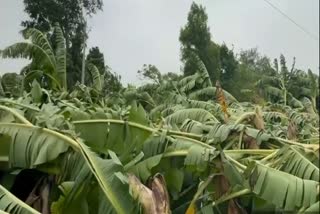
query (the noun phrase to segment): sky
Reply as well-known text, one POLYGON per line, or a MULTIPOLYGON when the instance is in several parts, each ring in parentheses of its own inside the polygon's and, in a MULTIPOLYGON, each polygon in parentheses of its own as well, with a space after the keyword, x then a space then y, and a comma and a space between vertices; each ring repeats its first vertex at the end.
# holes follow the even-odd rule
MULTIPOLYGON (((181 29, 186 23, 192 0, 104 0, 103 10, 88 20, 90 29, 88 47, 98 46, 104 54, 106 63, 116 72, 122 76, 123 83, 136 83, 140 82, 137 72, 145 64, 152 64, 157 66, 161 72, 181 72, 179 33, 181 29)), ((319 41, 312 38, 285 18, 263 0, 198 0, 194 1, 206 7, 206 11, 208 15, 208 21, 213 41, 219 44, 225 43, 237 52, 251 48, 258 48, 259 52, 272 58, 278 57, 281 53, 285 55, 289 66, 291 66, 292 58, 296 56, 296 67, 304 70, 311 68, 315 73, 319 73, 319 41)), ((0 0, 0 49, 23 39, 19 33, 22 28, 20 24, 22 20, 26 20, 28 16, 23 12, 23 0, 0 0)), ((319 38, 319 0, 268 0, 303 27, 319 38)), ((19 72, 22 67, 27 64, 27 60, 0 59, 0 75, 6 72, 19 72)))

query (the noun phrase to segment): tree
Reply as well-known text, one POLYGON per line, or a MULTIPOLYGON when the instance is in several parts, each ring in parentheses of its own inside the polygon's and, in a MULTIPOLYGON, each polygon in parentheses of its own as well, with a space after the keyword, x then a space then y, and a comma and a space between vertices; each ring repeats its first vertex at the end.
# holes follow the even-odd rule
POLYGON ((208 17, 205 11, 205 8, 196 4, 197 3, 192 3, 190 11, 188 15, 188 21, 186 25, 181 29, 179 39, 181 43, 181 58, 184 65, 183 71, 185 76, 191 75, 195 73, 198 69, 197 64, 197 59, 195 59, 193 53, 199 56, 204 63, 208 71, 210 78, 214 82, 220 78, 220 67, 219 50, 219 46, 212 41, 211 40, 211 35, 207 23, 208 17))
POLYGON ((183 76, 180 74, 173 72, 167 72, 169 73, 162 74, 162 80, 164 81, 168 81, 166 82, 171 81, 179 81, 183 76))
POLYGON ((29 15, 30 19, 22 22, 22 26, 29 28, 36 28, 45 33, 50 33, 53 25, 57 22, 60 24, 66 44, 68 67, 67 66, 69 85, 75 85, 75 82, 80 80, 80 76, 82 61, 82 51, 87 35, 85 28, 86 24, 85 16, 83 18, 83 14, 91 15, 102 9, 102 0, 24 0, 25 12, 29 15))
POLYGON ((259 53, 257 48, 253 48, 246 50, 242 50, 239 55, 239 62, 247 67, 253 71, 251 72, 259 73, 257 74, 263 75, 270 74, 274 75, 275 74, 275 70, 272 68, 270 60, 271 59, 266 56, 263 56, 259 53))
POLYGON ((121 81, 121 76, 118 74, 114 72, 108 67, 106 67, 107 69, 106 73, 104 77, 104 82, 105 82, 103 90, 105 95, 116 94, 120 92, 123 87, 121 81))
POLYGON ((85 31, 84 30, 83 26, 79 26, 76 30, 76 36, 71 39, 71 43, 72 45, 69 49, 67 53, 67 58, 68 64, 67 62, 68 80, 68 85, 71 86, 75 85, 76 83, 81 81, 82 62, 83 58, 83 50, 85 45, 84 42, 86 39, 87 35, 85 31))
POLYGON ((14 73, 6 73, 1 77, 0 78, 0 96, 4 96, 5 95, 11 97, 9 96, 15 97, 19 97, 23 94, 24 86, 23 81, 24 77, 21 75, 14 73))
POLYGON ((308 70, 308 77, 310 84, 308 84, 310 90, 308 94, 305 96, 309 96, 311 99, 312 105, 314 109, 315 112, 319 111, 319 89, 319 76, 315 74, 309 69, 308 70))
MULTIPOLYGON (((100 75, 104 75, 106 69, 105 68, 104 56, 103 53, 101 53, 98 47, 94 47, 90 49, 88 54, 86 57, 86 65, 91 64, 92 64, 97 68, 100 75)), ((85 71, 85 85, 91 85, 93 81, 92 75, 91 74, 90 69, 87 68, 85 71)))
POLYGON ((286 60, 283 54, 280 54, 280 72, 285 75, 286 74, 288 73, 288 69, 286 64, 286 60))
POLYGON ((257 61, 260 57, 260 55, 257 48, 250 48, 252 49, 245 50, 241 50, 239 56, 239 60, 241 64, 245 64, 249 66, 253 66, 254 67, 257 61))
MULTIPOLYGON (((290 72, 286 64, 286 59, 282 53, 280 56, 280 70, 279 67, 278 60, 274 58, 274 69, 272 73, 266 73, 262 74, 256 84, 260 90, 264 95, 266 97, 275 102, 282 102, 287 106, 290 102, 292 106, 293 105, 302 107, 302 103, 297 100, 295 96, 297 94, 291 92, 295 90, 295 86, 299 78, 300 73, 295 67, 295 58, 293 58, 293 63, 291 67, 290 72)), ((313 82, 309 80, 309 78, 308 81, 313 82)))
POLYGON ((276 73, 275 69, 273 68, 272 67, 271 63, 270 58, 269 58, 266 56, 263 56, 259 57, 259 58, 256 63, 256 69, 257 73, 265 75, 275 75, 276 73))
POLYGON ((100 52, 100 51, 99 47, 95 46, 97 47, 92 47, 89 51, 89 52, 87 56, 87 62, 94 64, 97 67, 101 74, 103 74, 105 71, 105 65, 104 54, 100 52))
POLYGON ((291 75, 289 84, 288 85, 288 91, 295 97, 301 100, 304 96, 305 97, 309 98, 312 104, 312 108, 316 113, 318 111, 317 100, 319 97, 319 78, 320 77, 315 74, 309 69, 307 73, 303 71, 299 70, 297 70, 291 75))
POLYGON ((263 76, 268 76, 275 75, 276 71, 272 68, 270 60, 268 57, 260 54, 257 48, 253 48, 246 50, 241 50, 236 60, 238 61, 238 67, 237 71, 234 75, 232 80, 232 89, 228 89, 236 98, 242 101, 251 101, 255 103, 264 104, 264 98, 262 90, 264 88, 256 88, 254 84, 247 84, 250 83, 254 83, 258 81, 263 76))
POLYGON ((140 70, 138 70, 138 74, 143 78, 149 79, 150 80, 154 82, 152 83, 160 84, 162 80, 162 76, 160 72, 156 66, 150 64, 148 65, 144 64, 142 69, 140 70))
MULTIPOLYGON (((92 47, 89 51, 89 52, 86 59, 87 64, 91 64, 95 65, 103 79, 103 88, 102 90, 104 94, 111 94, 115 92, 119 92, 121 90, 122 86, 121 81, 121 77, 115 73, 112 72, 110 68, 106 65, 105 64, 104 54, 100 51, 99 47, 92 47)), ((93 78, 90 71, 89 73, 87 70, 86 81, 87 83, 92 82, 93 82, 93 78)))
MULTIPOLYGON (((226 90, 230 91, 232 94, 233 90, 234 82, 236 81, 235 76, 236 78, 236 74, 238 71, 238 62, 235 57, 233 51, 229 49, 228 48, 225 44, 224 44, 220 46, 220 60, 222 72, 221 77, 222 84, 226 90)), ((237 90, 239 89, 234 89, 237 90)))
POLYGON ((67 48, 70 48, 70 43, 72 38, 77 36, 76 33, 78 27, 84 24, 84 19, 82 11, 84 9, 87 14, 89 15, 93 14, 102 9, 102 0, 24 0, 25 12, 29 15, 30 19, 22 22, 22 26, 29 28, 36 28, 44 32, 49 32, 54 23, 58 22, 60 24, 66 39, 67 48))

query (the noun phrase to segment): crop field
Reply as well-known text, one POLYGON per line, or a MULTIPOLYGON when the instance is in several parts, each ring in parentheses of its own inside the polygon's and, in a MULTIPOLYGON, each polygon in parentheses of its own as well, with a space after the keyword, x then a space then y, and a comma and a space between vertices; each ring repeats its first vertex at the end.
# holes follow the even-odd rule
MULTIPOLYGON (((36 28, 28 28, 21 32, 25 40, 6 47, 0 50, 0 58, 26 58, 32 61, 18 73, 5 73, 0 79, 0 213, 21 214, 51 213, 56 214, 104 214, 113 213, 122 214, 137 213, 154 214, 273 213, 319 213, 319 103, 319 76, 313 73, 286 67, 284 56, 280 56, 280 67, 263 64, 265 58, 258 56, 255 62, 249 62, 253 52, 243 52, 238 60, 226 46, 216 46, 212 43, 212 48, 220 48, 220 54, 226 54, 220 65, 226 69, 218 79, 209 63, 199 52, 185 52, 188 56, 184 61, 192 59, 191 73, 186 72, 182 75, 172 73, 162 74, 155 66, 146 65, 137 73, 148 81, 136 86, 132 85, 122 86, 119 76, 109 71, 101 72, 105 65, 99 66, 95 57, 83 59, 86 78, 75 82, 72 75, 68 71, 70 63, 67 40, 63 29, 56 22, 49 36, 36 28), (228 76, 233 68, 239 73, 228 76)), ((180 32, 182 44, 188 35, 189 25, 180 32)), ((99 56, 98 49, 93 49, 90 54, 99 56)))

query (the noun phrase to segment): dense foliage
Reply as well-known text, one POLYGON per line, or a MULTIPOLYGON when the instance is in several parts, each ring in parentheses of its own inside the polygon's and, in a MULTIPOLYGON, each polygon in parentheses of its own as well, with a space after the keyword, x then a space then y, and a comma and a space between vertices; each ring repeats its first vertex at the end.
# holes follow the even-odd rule
POLYGON ((181 58, 184 65, 183 71, 185 76, 191 75, 195 72, 196 68, 196 58, 194 57, 194 53, 199 56, 205 65, 209 73, 211 80, 214 81, 219 80, 221 75, 221 65, 219 57, 220 53, 220 49, 218 45, 211 40, 211 36, 207 22, 208 17, 205 11, 205 8, 200 5, 193 3, 191 7, 190 11, 188 15, 188 22, 185 27, 181 29, 179 39, 182 45, 181 50, 181 58))
MULTIPOLYGON (((0 57, 22 57, 31 59, 31 63, 24 68, 20 74, 4 74, 0 80, 0 212, 17 214, 24 213, 77 213, 81 214, 112 213, 141 213, 152 214, 175 213, 231 213, 284 213, 288 212, 319 213, 319 121, 317 101, 319 97, 319 77, 310 71, 304 72, 295 68, 295 61, 289 70, 283 55, 271 65, 270 59, 259 55, 256 49, 242 51, 238 57, 226 46, 213 43, 206 23, 207 17, 204 7, 193 4, 185 27, 181 30, 182 58, 184 65, 184 75, 172 73, 163 74, 153 65, 145 65, 137 73, 149 82, 138 87, 131 85, 123 87, 118 76, 111 73, 98 47, 92 48, 86 58, 86 84, 73 84, 68 73, 68 50, 63 28, 57 23, 48 35, 34 28, 28 28, 22 32, 26 42, 17 43, 0 51, 0 57)), ((31 1, 24 1, 32 6, 31 1)))
POLYGON ((57 92, 43 89, 35 79, 31 91, 16 99, 0 98, 2 114, 0 125, 1 139, 1 190, 0 209, 12 213, 54 213, 129 213, 135 213, 142 209, 146 213, 192 213, 196 212, 209 213, 215 212, 228 213, 317 210, 319 201, 319 117, 312 109, 311 102, 298 108, 280 104, 270 104, 260 107, 250 103, 240 103, 230 94, 217 86, 213 87, 204 64, 198 59, 198 70, 194 75, 178 80, 158 77, 161 81, 139 87, 129 87, 123 90, 118 97, 110 96, 105 97, 95 92, 102 89, 96 86, 102 83, 102 79, 95 83, 92 88, 81 85, 69 94, 65 92, 57 92), (226 110, 221 103, 220 99, 225 99, 226 110), (23 180, 27 180, 31 183, 26 187, 23 180), (153 94, 147 93, 151 86, 153 94))

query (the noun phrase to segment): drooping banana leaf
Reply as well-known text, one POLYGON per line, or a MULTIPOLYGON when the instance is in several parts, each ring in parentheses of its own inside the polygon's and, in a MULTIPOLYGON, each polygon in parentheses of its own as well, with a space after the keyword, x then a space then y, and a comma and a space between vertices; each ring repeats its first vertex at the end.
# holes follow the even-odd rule
POLYGON ((0 51, 0 55, 4 58, 21 58, 32 59, 30 58, 36 59, 36 63, 38 63, 42 65, 42 67, 51 72, 55 69, 55 62, 51 56, 52 55, 48 54, 47 50, 35 44, 34 44, 27 42, 20 42, 5 48, 6 49, 0 51))
POLYGON ((11 167, 24 168, 34 168, 42 164, 52 161, 57 158, 60 154, 64 153, 68 150, 69 146, 65 142, 65 140, 54 132, 50 130, 37 127, 31 125, 7 123, 0 123, 0 133, 7 137, 3 139, 7 142, 0 142, 0 148, 3 143, 7 143, 8 139, 10 144, 9 161, 11 167))
POLYGON ((2 211, 13 214, 39 214, 41 213, 36 210, 35 210, 28 205, 23 202, 12 194, 2 186, 0 184, 0 213, 2 211))
POLYGON ((112 150, 119 154, 125 151, 130 148, 131 144, 138 142, 142 146, 143 142, 147 139, 152 132, 150 129, 146 129, 140 128, 141 125, 134 123, 117 120, 108 120, 94 120, 74 121, 75 131, 80 134, 80 137, 84 139, 87 145, 91 147, 94 150, 102 153, 106 153, 110 150, 112 150))
POLYGON ((197 108, 193 108, 195 109, 187 109, 179 110, 170 115, 165 119, 167 124, 175 124, 180 125, 187 119, 189 119, 197 121, 204 123, 204 122, 213 121, 218 122, 218 120, 209 112, 203 109, 197 108))
POLYGON ((185 159, 184 163, 187 168, 193 171, 197 171, 202 172, 206 170, 209 165, 209 164, 219 153, 213 148, 214 149, 205 148, 197 146, 193 146, 189 148, 188 153, 185 159))
MULTIPOLYGON (((215 98, 216 88, 217 87, 205 87, 207 88, 203 88, 189 94, 188 97, 191 99, 200 99, 205 96, 210 97, 213 99, 215 98)), ((224 90, 223 89, 224 95, 229 102, 238 102, 237 99, 228 92, 224 90)))
MULTIPOLYGON (((105 207, 104 213, 117 213, 121 214, 130 213, 134 213, 137 208, 136 204, 128 193, 129 189, 128 183, 122 180, 125 178, 123 171, 123 167, 120 161, 116 158, 106 160, 99 157, 91 151, 84 143, 78 142, 79 147, 80 145, 81 152, 85 158, 88 165, 92 173, 93 173, 107 200, 106 202, 111 205, 105 207)), ((115 153, 111 157, 116 157, 115 153)))
POLYGON ((66 91, 67 88, 67 75, 66 70, 67 66, 66 59, 67 58, 66 54, 66 46, 65 39, 63 35, 63 32, 58 23, 56 23, 55 26, 55 30, 54 30, 56 49, 55 55, 56 63, 56 73, 58 77, 60 84, 66 91))
POLYGON ((75 187, 74 182, 69 181, 71 182, 63 182, 59 187, 61 194, 58 200, 52 203, 51 208, 51 213, 54 214, 72 213, 85 214, 89 214, 88 205, 87 201, 86 200, 86 193, 88 193, 78 186, 77 191, 78 191, 76 195, 71 196, 71 202, 67 203, 67 197, 70 197, 72 190, 75 190, 75 187))
POLYGON ((99 92, 101 91, 103 86, 102 81, 102 76, 101 76, 99 71, 97 67, 94 64, 90 63, 87 66, 89 71, 91 74, 93 82, 93 88, 97 90, 99 92))
MULTIPOLYGON (((296 176, 303 179, 310 180, 319 181, 319 168, 315 165, 309 160, 300 152, 299 153, 299 149, 294 147, 295 146, 286 146, 280 150, 277 154, 277 155, 273 161, 277 160, 281 160, 275 166, 276 168, 280 170, 296 176)), ((272 161, 271 164, 272 166, 272 161)))
MULTIPOLYGON (((130 212, 135 209, 135 203, 132 202, 132 198, 128 193, 128 185, 118 178, 123 170, 122 164, 116 158, 106 160, 99 157, 94 153, 84 144, 79 141, 81 140, 76 141, 66 135, 44 128, 36 127, 31 125, 19 124, 2 124, 0 126, 0 133, 10 137, 5 139, 6 141, 10 138, 10 150, 9 154, 11 166, 15 167, 28 168, 36 167, 49 162, 55 159, 60 155, 66 152, 70 145, 76 151, 81 152, 82 156, 86 161, 91 171, 97 180, 99 185, 108 204, 108 208, 105 213, 125 213, 130 212)), ((0 142, 1 145, 4 142, 0 142)))
POLYGON ((257 163, 253 169, 249 168, 245 173, 245 174, 249 175, 249 182, 252 192, 257 195, 257 197, 261 198, 281 209, 292 212, 301 209, 302 207, 307 208, 316 203, 319 199, 319 182, 310 180, 305 180, 281 171, 276 170, 257 163))
POLYGON ((47 54, 54 64, 56 63, 55 58, 52 47, 51 47, 50 43, 44 33, 43 34, 40 30, 33 28, 28 28, 24 30, 23 29, 22 33, 25 39, 30 39, 30 40, 33 44, 38 46, 42 48, 47 54))

